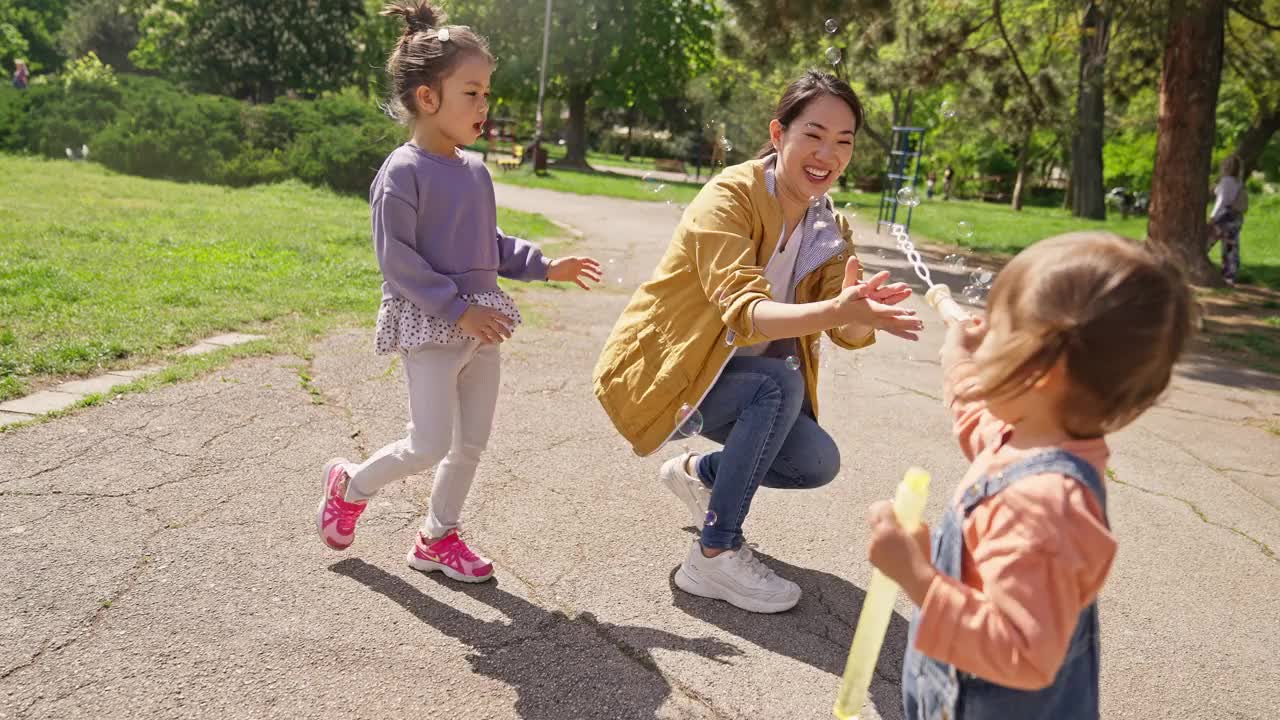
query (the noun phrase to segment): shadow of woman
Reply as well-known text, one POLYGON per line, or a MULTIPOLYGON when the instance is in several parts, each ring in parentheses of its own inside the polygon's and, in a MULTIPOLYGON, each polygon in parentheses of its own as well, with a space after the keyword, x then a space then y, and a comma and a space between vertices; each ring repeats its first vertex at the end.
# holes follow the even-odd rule
MULTIPOLYGON (((504 614, 511 622, 480 620, 424 593, 408 581, 358 559, 345 559, 328 567, 332 572, 351 578, 398 604, 420 621, 472 648, 467 658, 476 673, 505 683, 517 691, 515 710, 524 720, 568 720, 574 718, 653 718, 668 701, 672 685, 660 671, 651 654, 655 648, 688 652, 728 665, 727 658, 742 655, 738 647, 710 638, 687 639, 658 629, 601 622, 588 612, 571 618, 559 611, 551 612, 499 588, 497 579, 480 585, 449 584, 450 588, 464 593, 504 614)), ((685 697, 689 716, 712 715, 705 700, 685 697)))
MULTIPOLYGON (((775 615, 761 615, 738 609, 724 602, 697 597, 684 592, 674 585, 674 569, 670 581, 675 606, 690 615, 720 628, 770 651, 798 660, 838 678, 842 676, 858 615, 865 597, 865 591, 840 577, 828 573, 796 566, 755 551, 758 557, 782 576, 799 584, 803 591, 802 600, 793 610, 775 615)), ((902 663, 907 640, 908 620, 895 612, 891 618, 870 690, 870 697, 881 717, 887 720, 900 720, 903 716, 901 694, 902 663)), ((830 698, 834 701, 839 682, 832 681, 830 698)))

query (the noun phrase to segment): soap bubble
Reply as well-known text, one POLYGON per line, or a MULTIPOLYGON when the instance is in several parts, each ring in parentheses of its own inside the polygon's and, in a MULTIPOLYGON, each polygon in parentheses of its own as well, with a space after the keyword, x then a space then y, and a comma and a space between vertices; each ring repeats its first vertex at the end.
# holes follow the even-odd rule
POLYGON ((958 254, 952 254, 947 256, 944 260, 945 265, 950 269, 957 271, 962 271, 965 266, 965 256, 958 254))
POLYGON ((834 66, 840 64, 842 57, 842 53, 840 49, 835 47, 830 47, 825 51, 825 56, 828 63, 834 66))
POLYGON ((970 304, 979 304, 984 300, 989 289, 988 287, 980 285, 971 284, 964 287, 961 294, 963 299, 970 304))
POLYGON ((658 179, 653 172, 646 172, 642 177, 642 181, 647 183, 651 183, 658 182, 658 179))
POLYGON ((703 418, 701 412, 687 404, 683 404, 676 414, 677 434, 681 437, 691 437, 701 434, 703 427, 703 418))
POLYGON ((710 527, 715 526, 718 519, 717 514, 712 510, 708 510, 704 518, 704 526, 710 527))
POLYGON ((813 226, 815 230, 820 231, 828 227, 828 223, 824 221, 816 221, 813 226))
POLYGON ((827 19, 824 26, 827 33, 832 34, 836 33, 839 29, 839 25, 835 19, 827 19))
POLYGON ((726 152, 731 152, 733 148, 731 141, 727 138, 720 138, 720 143, 726 152))
POLYGON ((974 232, 971 223, 964 221, 957 222, 957 233, 960 238, 968 240, 974 238, 974 232))
POLYGON ((951 119, 955 118, 957 114, 957 110, 953 103, 948 100, 943 100, 939 106, 939 114, 945 119, 951 119))
POLYGON ((801 363, 798 357, 791 355, 793 356, 788 356, 785 360, 786 367, 790 370, 794 371, 799 369, 801 363))
POLYGON ((975 271, 971 274, 970 279, 971 283, 976 286, 986 286, 990 284, 994 276, 994 275, 990 270, 980 269, 975 271))
POLYGON ((821 203, 821 199, 816 196, 811 196, 809 200, 809 206, 815 209, 819 207, 821 203))
POLYGON ((847 210, 852 208, 854 203, 850 202, 845 202, 842 208, 847 210))
POLYGON ((665 189, 665 184, 659 183, 652 190, 655 194, 660 193, 665 189))
POLYGON ((910 208, 914 208, 920 204, 920 197, 913 187, 909 186, 905 186, 898 190, 896 197, 899 204, 910 208))

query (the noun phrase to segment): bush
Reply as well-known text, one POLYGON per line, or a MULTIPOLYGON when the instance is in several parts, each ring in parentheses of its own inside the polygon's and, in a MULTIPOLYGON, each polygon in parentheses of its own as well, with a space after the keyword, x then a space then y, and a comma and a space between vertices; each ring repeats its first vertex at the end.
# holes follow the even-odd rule
POLYGON ((23 90, 0 86, 0 152, 37 152, 52 157, 63 157, 67 148, 91 147, 90 157, 119 172, 149 177, 220 183, 238 186, 276 182, 295 177, 309 183, 363 195, 386 155, 402 140, 406 132, 382 114, 376 104, 353 92, 339 93, 313 101, 285 99, 257 106, 224 97, 190 93, 160 78, 125 75, 117 78, 103 71, 104 66, 89 57, 52 83, 23 90))
POLYGON ((118 82, 114 72, 111 67, 103 63, 94 52, 91 51, 82 57, 71 62, 62 76, 65 88, 69 91, 102 87, 116 87, 118 82))
POLYGON ((121 172, 142 176, 195 181, 216 181, 220 168, 241 151, 243 132, 241 126, 241 103, 228 98, 205 95, 191 95, 157 86, 128 94, 112 122, 96 135, 91 146, 95 155, 104 165, 121 172))
POLYGON ((401 142, 403 130, 386 120, 354 126, 331 126, 297 137, 287 151, 287 165, 293 176, 313 185, 326 185, 340 192, 365 193, 386 156, 401 142))

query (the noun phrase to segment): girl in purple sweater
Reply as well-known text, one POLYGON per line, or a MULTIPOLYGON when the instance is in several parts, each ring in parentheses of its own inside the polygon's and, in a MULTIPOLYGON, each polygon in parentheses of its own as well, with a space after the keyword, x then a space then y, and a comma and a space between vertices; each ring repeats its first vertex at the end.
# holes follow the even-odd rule
POLYGON ((407 27, 386 65, 393 90, 391 105, 402 122, 413 128, 413 138, 387 157, 370 188, 373 240, 384 279, 375 343, 378 354, 399 353, 403 360, 409 395, 408 436, 383 448, 358 465, 337 457, 326 466, 317 517, 318 532, 329 547, 341 551, 352 544, 356 522, 370 498, 388 483, 437 466, 428 515, 407 558, 410 566, 423 572, 439 571, 456 580, 479 583, 493 576, 492 562, 473 553, 458 535, 462 508, 490 433, 499 386, 499 346, 521 322, 513 300, 498 288, 497 279, 573 281, 585 289, 600 278, 600 268, 594 259, 573 257, 550 261, 529 242, 503 234, 496 224, 496 205, 491 178, 484 164, 457 149, 478 140, 488 113, 489 84, 494 62, 484 40, 465 26, 441 26, 445 16, 425 0, 390 6, 383 13, 403 17, 407 27))

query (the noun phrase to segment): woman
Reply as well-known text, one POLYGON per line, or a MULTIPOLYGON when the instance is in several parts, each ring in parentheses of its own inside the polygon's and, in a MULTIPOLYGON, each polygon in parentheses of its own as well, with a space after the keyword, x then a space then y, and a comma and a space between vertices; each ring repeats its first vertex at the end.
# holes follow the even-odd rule
POLYGON ((15 60, 15 71, 13 75, 13 86, 20 90, 27 89, 29 78, 29 71, 24 60, 15 60))
POLYGON ((1242 163, 1238 155, 1231 155, 1222 160, 1220 180, 1214 188, 1215 204, 1210 216, 1210 229, 1211 241, 1222 240, 1222 271, 1224 280, 1231 286, 1235 285, 1240 263, 1240 233, 1248 207, 1248 195, 1242 179, 1242 163))
POLYGON ((691 407, 701 414, 703 435, 724 447, 708 455, 683 454, 664 463, 659 478, 688 508, 701 532, 676 575, 676 584, 687 593, 724 600, 752 612, 780 612, 796 605, 800 587, 768 570, 743 543, 742 526, 758 486, 802 490, 825 485, 836 476, 841 458, 832 438, 817 424, 817 344, 822 331, 844 349, 858 349, 874 343, 876 329, 914 340, 922 325, 913 312, 892 307, 911 294, 905 284, 886 284, 888 272, 864 282, 851 244, 852 230, 825 194, 849 163, 864 111, 851 88, 833 75, 810 71, 786 89, 769 127, 770 140, 758 159, 729 168, 707 184, 689 206, 652 278, 639 287, 617 323, 596 365, 595 393, 615 425, 640 456, 652 454, 674 435, 691 407))

